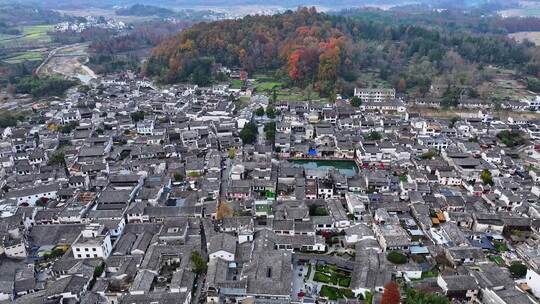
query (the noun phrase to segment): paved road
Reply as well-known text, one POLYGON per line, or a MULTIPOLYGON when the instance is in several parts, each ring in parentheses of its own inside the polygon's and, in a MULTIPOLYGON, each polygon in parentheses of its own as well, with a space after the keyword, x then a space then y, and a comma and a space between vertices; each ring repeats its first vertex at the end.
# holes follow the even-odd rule
MULTIPOLYGON (((206 277, 206 272, 205 274, 199 275, 197 279, 197 287, 191 301, 192 304, 204 303, 205 301, 205 297, 203 293, 203 289, 206 277)), ((200 224, 201 238, 201 249, 202 255, 206 260, 207 256, 207 248, 206 243, 207 245, 206 234, 201 220, 200 224)))
POLYGON ((220 186, 220 191, 219 196, 221 200, 226 200, 226 185, 225 181, 227 180, 230 173, 231 166, 232 162, 227 156, 223 161, 222 165, 220 186))
MULTIPOLYGON (((306 283, 309 278, 306 278, 306 277, 308 270, 308 266, 300 265, 299 266, 296 262, 293 266, 293 277, 292 296, 293 300, 298 300, 298 294, 301 290, 307 294, 310 292, 306 292, 305 284, 304 279, 306 279, 306 283)), ((309 275, 312 276, 312 274, 309 275)))

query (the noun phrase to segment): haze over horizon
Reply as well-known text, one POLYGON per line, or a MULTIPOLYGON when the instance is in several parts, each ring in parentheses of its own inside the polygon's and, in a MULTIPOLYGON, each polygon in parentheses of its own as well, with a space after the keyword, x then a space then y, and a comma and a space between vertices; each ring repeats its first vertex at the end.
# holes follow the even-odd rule
POLYGON ((90 3, 85 0, 45 0, 41 1, 31 0, 2 0, 0 3, 10 3, 33 4, 45 7, 55 8, 62 7, 77 7, 81 6, 90 7, 99 7, 126 6, 140 4, 170 7, 185 8, 190 7, 194 8, 201 7, 225 7, 245 5, 250 6, 261 6, 274 7, 293 8, 299 6, 319 6, 331 8, 341 8, 365 6, 388 6, 418 4, 424 4, 444 7, 448 6, 457 7, 475 6, 490 3, 509 3, 515 1, 487 0, 457 0, 453 1, 445 0, 346 0, 337 2, 332 0, 293 0, 289 1, 283 0, 272 1, 271 3, 261 0, 205 0, 196 1, 182 0, 159 0, 155 1, 147 0, 97 0, 90 3))

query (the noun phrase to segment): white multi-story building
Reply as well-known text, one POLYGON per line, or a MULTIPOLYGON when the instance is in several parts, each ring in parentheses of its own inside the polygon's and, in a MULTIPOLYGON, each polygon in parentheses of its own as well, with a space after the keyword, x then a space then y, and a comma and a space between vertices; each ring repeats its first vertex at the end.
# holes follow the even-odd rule
POLYGON ((536 98, 532 99, 523 99, 522 102, 526 103, 529 110, 534 111, 539 111, 540 109, 540 96, 536 96, 536 98))
POLYGON ((137 133, 141 135, 153 135, 154 131, 154 121, 152 120, 145 120, 141 122, 138 122, 136 126, 137 130, 137 133))
POLYGON ((20 240, 14 240, 4 244, 4 253, 6 257, 23 259, 27 257, 27 252, 26 247, 24 241, 20 240))
POLYGON ((362 101, 367 102, 381 102, 389 100, 395 99, 396 95, 395 89, 375 88, 370 89, 368 88, 355 88, 354 96, 359 97, 362 101))
POLYGON ((103 225, 97 224, 88 224, 73 244, 72 249, 73 255, 75 259, 102 258, 107 258, 112 250, 112 245, 109 231, 107 231, 103 225))

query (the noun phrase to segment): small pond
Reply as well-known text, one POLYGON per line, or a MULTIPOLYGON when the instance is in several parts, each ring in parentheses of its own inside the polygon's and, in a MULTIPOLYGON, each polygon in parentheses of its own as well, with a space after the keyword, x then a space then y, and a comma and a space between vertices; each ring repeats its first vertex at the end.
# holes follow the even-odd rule
POLYGON ((304 160, 290 160, 290 162, 294 164, 294 166, 302 167, 306 169, 324 169, 322 170, 336 169, 342 174, 348 177, 355 176, 359 171, 358 167, 354 161, 346 160, 315 160, 308 159, 304 160))

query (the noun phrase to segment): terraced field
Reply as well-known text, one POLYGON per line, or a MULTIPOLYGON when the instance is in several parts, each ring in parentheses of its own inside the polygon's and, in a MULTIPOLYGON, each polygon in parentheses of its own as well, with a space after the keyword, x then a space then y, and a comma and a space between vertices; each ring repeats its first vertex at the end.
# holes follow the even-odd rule
POLYGON ((3 61, 10 64, 14 64, 21 63, 25 61, 41 61, 45 58, 47 50, 45 49, 41 50, 37 49, 39 50, 35 50, 24 52, 16 53, 11 57, 4 59, 3 61))
POLYGON ((51 38, 47 33, 52 30, 54 26, 52 25, 37 25, 35 26, 26 26, 22 28, 22 35, 0 35, 0 47, 8 48, 25 47, 46 46, 51 43, 51 38))
POLYGON ((9 64, 15 64, 27 61, 42 61, 47 55, 52 45, 53 47, 51 38, 47 33, 53 29, 53 25, 37 25, 33 26, 28 26, 22 27, 22 33, 19 35, 0 35, 0 48, 13 50, 10 54, 1 58, 2 61, 9 64))

